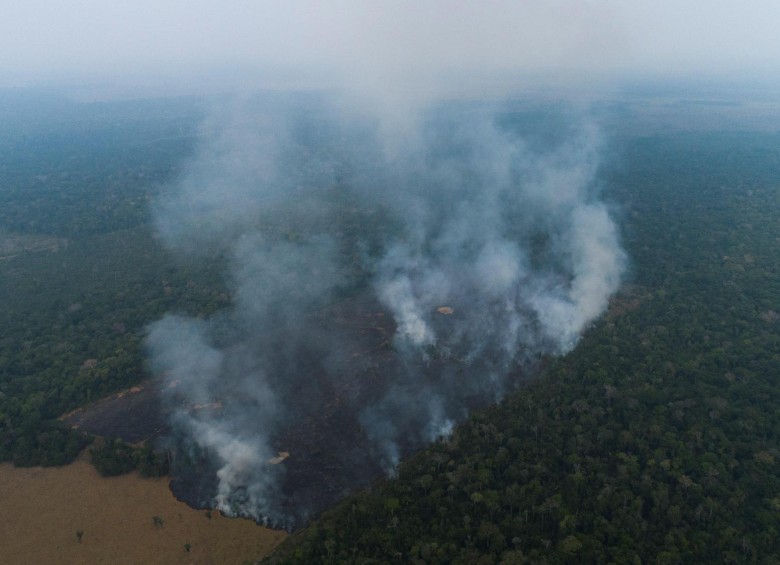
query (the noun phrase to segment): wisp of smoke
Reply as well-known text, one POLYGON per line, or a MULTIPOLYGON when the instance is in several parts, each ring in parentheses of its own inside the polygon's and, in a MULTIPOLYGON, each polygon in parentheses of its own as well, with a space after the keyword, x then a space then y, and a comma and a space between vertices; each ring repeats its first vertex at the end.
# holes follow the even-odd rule
MULTIPOLYGON (((473 406, 499 400, 513 384, 518 370, 543 355, 567 353, 592 321, 603 312, 624 271, 625 258, 608 207, 599 200, 596 179, 600 141, 597 129, 582 120, 556 139, 537 144, 523 135, 522 122, 480 105, 437 104, 421 114, 417 130, 407 139, 383 140, 377 120, 338 112, 327 101, 310 99, 271 104, 249 98, 217 113, 204 127, 202 148, 154 209, 157 228, 169 247, 191 255, 227 256, 233 307, 206 321, 170 315, 150 326, 147 342, 152 370, 165 376, 173 430, 183 447, 179 459, 201 467, 205 480, 200 503, 285 528, 297 525, 318 505, 286 491, 285 464, 274 464, 274 456, 296 438, 293 428, 309 429, 323 445, 334 445, 332 458, 358 487, 381 470, 392 474, 404 452, 448 434, 473 406)), ((290 475, 297 453, 291 452, 290 475)))

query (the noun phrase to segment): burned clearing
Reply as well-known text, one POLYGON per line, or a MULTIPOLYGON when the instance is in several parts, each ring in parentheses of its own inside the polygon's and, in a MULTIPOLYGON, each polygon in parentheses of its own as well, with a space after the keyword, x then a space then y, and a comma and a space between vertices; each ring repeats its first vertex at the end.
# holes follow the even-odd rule
POLYGON ((161 403, 163 389, 166 385, 161 378, 145 380, 137 385, 66 414, 61 419, 66 425, 93 435, 111 438, 119 438, 128 443, 152 442, 165 435, 169 428, 161 403))
MULTIPOLYGON (((274 475, 280 482, 279 505, 293 520, 281 525, 290 529, 298 528, 349 493, 366 486, 388 472, 372 453, 373 445, 360 421, 361 408, 376 404, 388 391, 393 374, 405 370, 404 362, 391 347, 395 328, 392 318, 366 291, 311 314, 305 322, 319 330, 310 334, 324 337, 321 341, 307 343, 297 351, 294 366, 297 377, 275 384, 293 388, 296 404, 285 407, 285 425, 275 430, 270 440, 275 456, 265 460, 262 471, 274 475), (328 338, 336 332, 355 346, 351 349, 332 350, 328 338), (341 368, 337 373, 331 369, 334 364, 341 368)), ((217 471, 207 453, 194 453, 190 446, 178 442, 169 422, 176 412, 185 411, 205 420, 218 419, 235 398, 225 397, 206 404, 183 404, 176 394, 179 383, 168 375, 159 376, 64 416, 66 424, 95 435, 120 438, 131 443, 144 442, 159 449, 170 449, 175 455, 170 486, 175 496, 195 508, 213 508, 217 471)), ((432 350, 417 370, 419 377, 434 380, 452 377, 467 386, 469 366, 465 362, 432 350)), ((494 402, 491 392, 473 388, 465 400, 468 410, 494 402)), ((402 454, 408 454, 422 445, 422 438, 409 434, 401 446, 402 454)), ((516 386, 535 370, 530 366, 523 371, 515 372, 510 386, 516 386)), ((443 325, 458 314, 448 306, 448 314, 439 316, 443 325)))

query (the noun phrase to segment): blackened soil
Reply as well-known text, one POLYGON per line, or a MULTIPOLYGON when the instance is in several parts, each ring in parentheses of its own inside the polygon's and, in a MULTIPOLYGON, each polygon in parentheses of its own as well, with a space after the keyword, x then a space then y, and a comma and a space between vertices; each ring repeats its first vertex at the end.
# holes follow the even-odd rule
MULTIPOLYGON (((289 452, 289 457, 268 471, 278 475, 281 486, 279 506, 286 520, 282 523, 272 521, 270 525, 295 530, 351 492, 367 486, 387 472, 387 462, 360 422, 368 407, 380 405, 390 386, 404 381, 398 376, 410 372, 393 350, 391 343, 395 328, 392 319, 367 292, 312 314, 310 322, 316 331, 308 331, 313 340, 296 351, 296 374, 302 375, 298 380, 286 378, 272 385, 294 387, 285 391, 283 397, 296 400, 283 408, 288 411, 285 424, 271 433, 271 445, 280 452, 289 452)), ((138 390, 120 393, 66 416, 65 421, 93 434, 119 437, 130 442, 155 440, 170 434, 163 379, 144 382, 138 390)), ((182 462, 180 458, 171 481, 171 489, 177 498, 196 508, 212 506, 216 485, 216 468, 207 460, 182 462)), ((425 368, 415 367, 416 379, 439 378, 443 372, 467 372, 451 359, 444 361, 431 361, 425 368)), ((476 391, 460 394, 468 410, 494 401, 492 393, 476 391)), ((400 454, 408 454, 423 445, 422 437, 411 434, 401 439, 400 454)), ((448 323, 449 317, 442 317, 442 323, 448 323)), ((221 408, 215 406, 215 418, 221 408)), ((409 382, 411 388, 421 384, 409 382)), ((167 445, 176 444, 169 439, 167 445)))
POLYGON ((134 443, 152 441, 166 433, 168 429, 167 420, 161 408, 161 388, 164 386, 161 379, 149 379, 132 388, 102 399, 92 404, 65 415, 60 419, 66 424, 91 434, 106 437, 118 437, 129 443, 134 443))

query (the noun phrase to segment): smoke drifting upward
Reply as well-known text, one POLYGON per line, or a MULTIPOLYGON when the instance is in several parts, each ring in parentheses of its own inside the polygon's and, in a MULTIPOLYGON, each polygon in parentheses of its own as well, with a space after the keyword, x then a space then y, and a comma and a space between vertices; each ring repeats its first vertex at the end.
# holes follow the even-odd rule
POLYGON ((556 136, 528 136, 518 115, 481 104, 439 103, 422 111, 413 132, 405 126, 407 137, 386 139, 386 120, 348 114, 325 99, 247 99, 216 112, 204 128, 201 150, 155 210, 157 227, 167 244, 183 253, 228 256, 233 307, 205 321, 170 315, 151 326, 147 343, 153 370, 166 375, 174 430, 179 440, 178 473, 193 502, 291 529, 348 489, 364 484, 382 471, 392 473, 402 454, 450 432, 472 407, 498 400, 516 383, 518 371, 543 355, 569 352, 618 287, 625 261, 614 224, 596 189, 600 135, 587 121, 574 121, 556 136), (305 483, 304 463, 320 474, 346 477, 329 496, 316 501, 315 488, 305 483), (279 465, 273 456, 289 450, 289 460, 279 465))

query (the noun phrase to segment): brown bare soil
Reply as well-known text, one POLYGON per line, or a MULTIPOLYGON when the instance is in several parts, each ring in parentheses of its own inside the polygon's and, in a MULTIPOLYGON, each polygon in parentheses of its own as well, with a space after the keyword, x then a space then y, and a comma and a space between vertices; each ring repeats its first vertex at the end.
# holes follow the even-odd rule
POLYGON ((225 518, 213 510, 210 520, 204 510, 194 510, 175 499, 168 488, 167 479, 147 479, 135 474, 103 479, 83 457, 79 461, 61 468, 15 468, 8 463, 0 466, 0 563, 25 565, 37 563, 94 564, 223 564, 252 562, 267 554, 286 537, 286 533, 261 527, 249 520, 225 518), (162 518, 162 526, 156 525, 154 517, 162 518), (81 541, 77 538, 78 530, 84 532, 81 541), (185 544, 190 544, 190 552, 186 551, 185 544))

